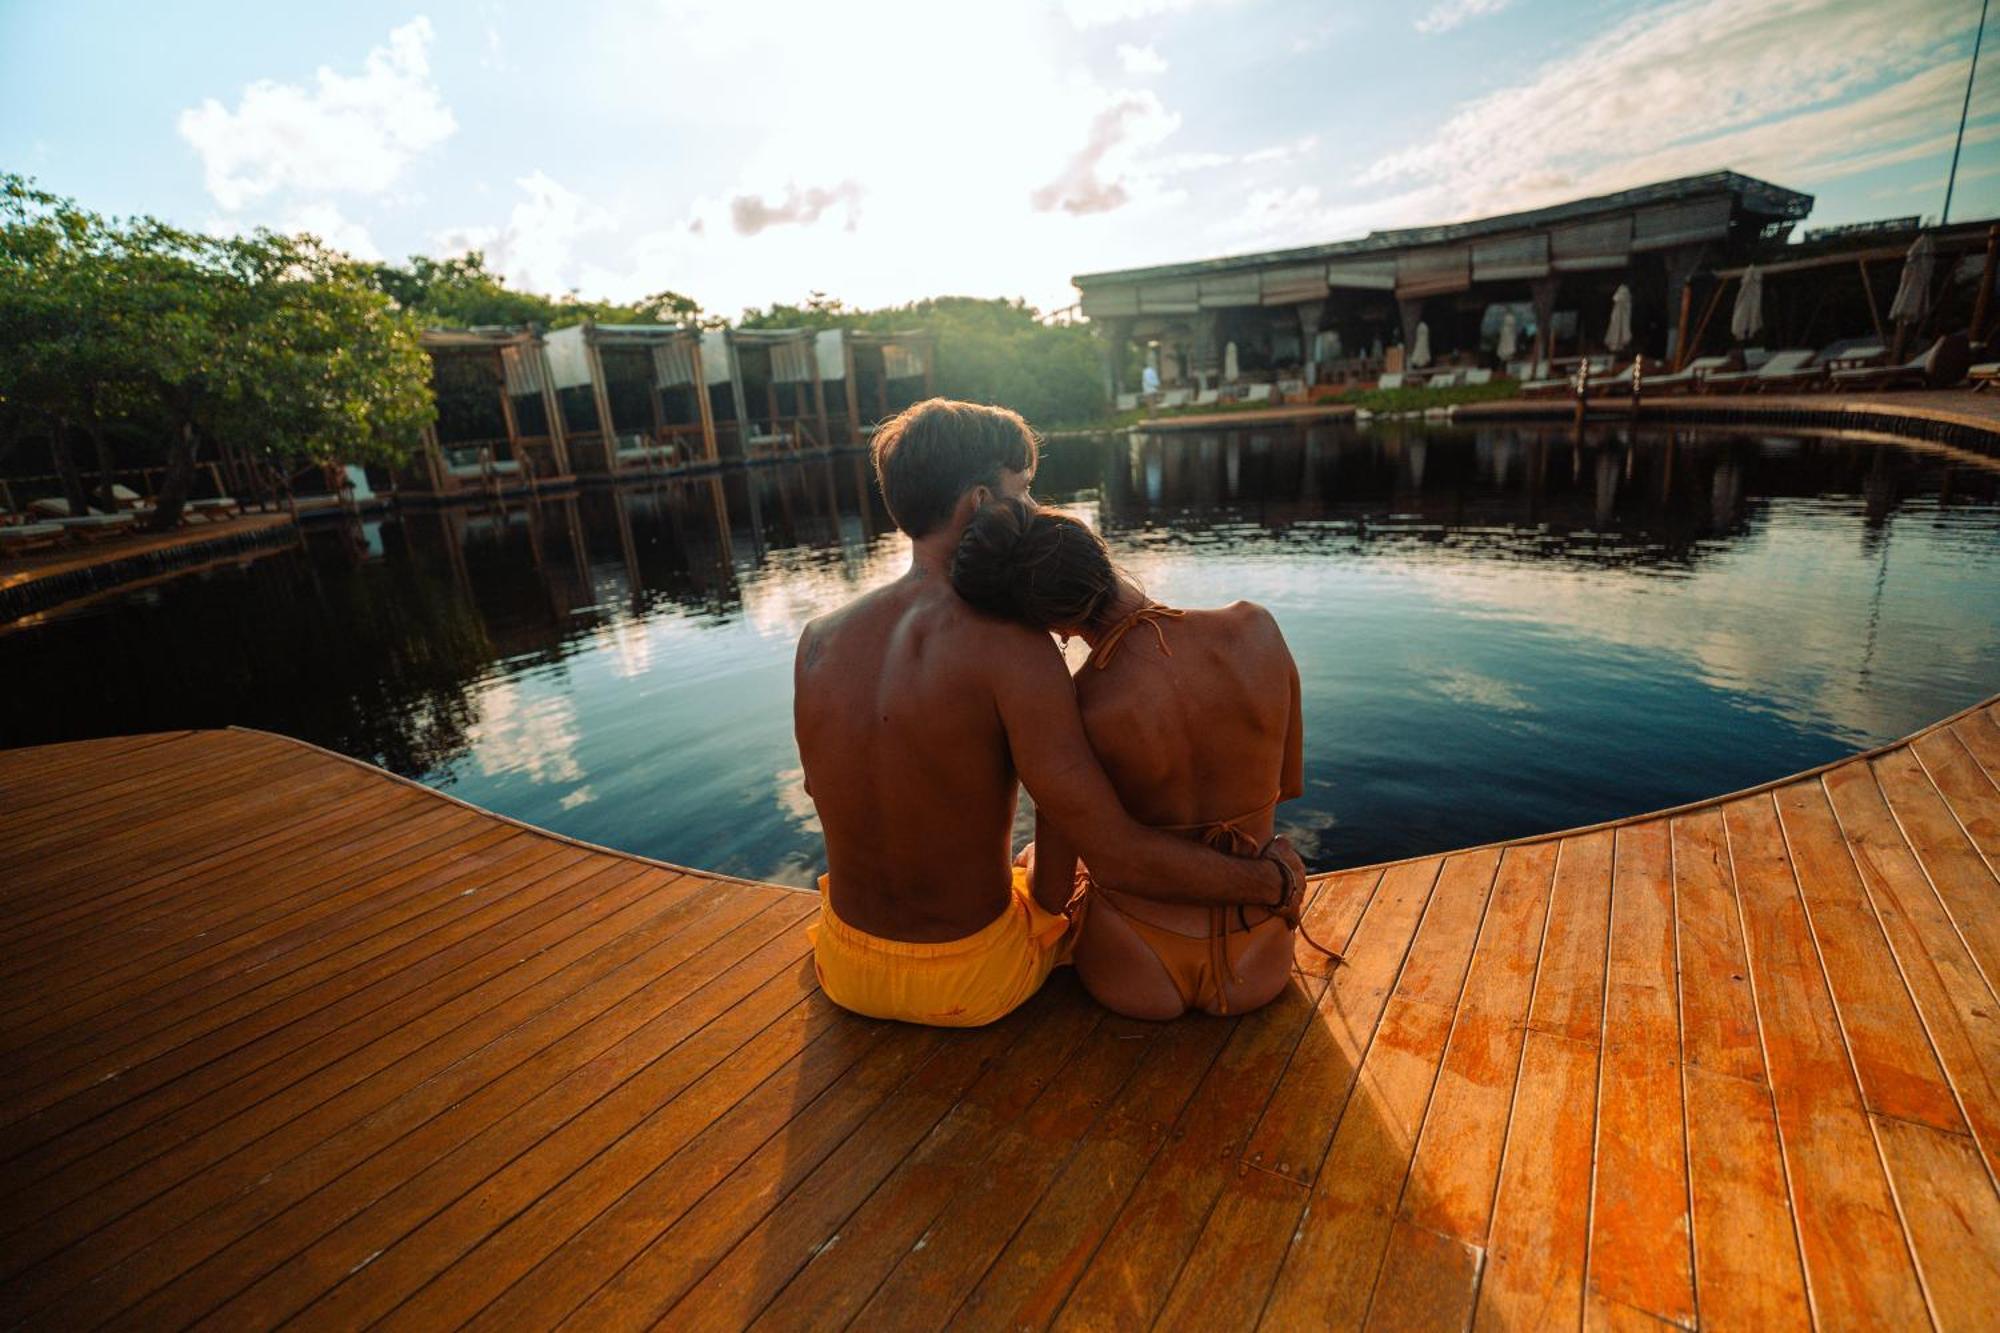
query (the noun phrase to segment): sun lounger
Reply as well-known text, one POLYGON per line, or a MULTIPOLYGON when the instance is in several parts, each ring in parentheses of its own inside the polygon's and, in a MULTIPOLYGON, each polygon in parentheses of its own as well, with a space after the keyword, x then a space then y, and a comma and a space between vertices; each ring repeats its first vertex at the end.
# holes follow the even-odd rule
POLYGON ((1812 349, 1789 349, 1773 353, 1759 369, 1729 372, 1711 372, 1703 378, 1702 386, 1706 392, 1725 393, 1748 391, 1771 382, 1781 382, 1809 371, 1812 378, 1817 378, 1819 371, 1810 370, 1816 354, 1812 349))
POLYGON ((230 497, 189 500, 184 507, 184 512, 197 516, 208 522, 217 522, 242 514, 240 501, 230 497))
POLYGON ((1165 408, 1174 408, 1187 406, 1193 398, 1192 391, 1183 387, 1164 391, 1160 399, 1160 407, 1165 408))
POLYGON ((2000 362, 1988 362, 1972 366, 1968 369, 1967 376, 1974 392, 1980 392, 2000 381, 2000 362))
POLYGON ((106 539, 131 531, 136 522, 136 517, 130 514, 110 515, 92 514, 54 520, 67 534, 81 541, 92 541, 106 539))
POLYGON ((1969 353, 1963 334, 1941 336, 1924 353, 1898 366, 1858 366, 1832 370, 1829 375, 1830 388, 1846 390, 1874 391, 1906 387, 1946 388, 1956 383, 1966 374, 1969 353))
POLYGON ((1137 410, 1139 403, 1139 395, 1135 393, 1120 393, 1116 399, 1116 410, 1120 412, 1128 412, 1137 410))
POLYGON ((1477 368, 1463 371, 1462 383, 1467 386, 1481 386, 1489 384, 1492 380, 1493 372, 1489 369, 1477 368))
POLYGON ((15 552, 62 545, 68 535, 62 523, 53 521, 0 525, 0 550, 15 552))
POLYGON ((1642 393, 1672 393, 1699 390, 1708 376, 1717 373, 1727 373, 1732 360, 1730 355, 1717 355, 1696 358, 1679 371, 1644 378, 1642 385, 1642 393))
POLYGON ((1264 403, 1272 400, 1273 386, 1269 384, 1252 384, 1246 389, 1243 396, 1244 401, 1254 403, 1264 403))
POLYGON ((1216 389, 1205 389, 1195 393, 1192 399, 1192 405, 1198 407, 1214 406, 1220 402, 1220 392, 1216 389))
POLYGON ((1383 390, 1397 390, 1405 387, 1405 375, 1400 372, 1385 372, 1378 379, 1377 388, 1383 390))

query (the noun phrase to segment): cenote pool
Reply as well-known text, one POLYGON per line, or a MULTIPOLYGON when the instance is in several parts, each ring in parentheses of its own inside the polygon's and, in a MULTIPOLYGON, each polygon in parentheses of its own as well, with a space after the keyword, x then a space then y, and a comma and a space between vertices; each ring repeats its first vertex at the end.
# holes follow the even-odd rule
MULTIPOLYGON (((1094 522, 1157 598, 1186 606, 1253 598, 1277 613, 1302 668, 1307 728, 1307 796, 1280 809, 1280 826, 1321 869, 1583 824, 1732 790, 1890 740, 2000 689, 2000 463, 1926 447, 1774 433, 1600 430, 1578 444, 1563 429, 1425 427, 1227 432, 1058 442, 1049 448, 1034 492, 1094 522)), ((860 456, 838 456, 483 513, 414 512, 311 529, 304 544, 100 601, 0 636, 0 734, 9 745, 232 723, 276 730, 372 761, 508 815, 584 839, 709 869, 804 884, 816 873, 821 848, 790 735, 790 660, 804 620, 902 572, 907 547, 888 525, 860 456)))

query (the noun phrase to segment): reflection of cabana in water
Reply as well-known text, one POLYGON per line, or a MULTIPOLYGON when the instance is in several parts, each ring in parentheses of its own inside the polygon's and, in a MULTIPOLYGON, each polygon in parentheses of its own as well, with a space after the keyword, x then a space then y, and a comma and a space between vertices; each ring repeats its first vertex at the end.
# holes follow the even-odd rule
POLYGON ((834 444, 856 444, 872 432, 873 424, 934 394, 936 337, 921 331, 886 333, 828 330, 818 333, 816 348, 820 377, 827 385, 838 380, 845 407, 844 429, 836 428, 834 444))
POLYGON ((424 432, 422 453, 399 470, 398 487, 403 493, 441 498, 522 491, 572 480, 562 422, 541 338, 531 330, 483 329, 424 331, 420 342, 430 357, 439 417, 424 432))
POLYGON ((824 392, 814 336, 810 329, 707 330, 702 333, 702 366, 709 389, 709 400, 722 455, 737 459, 793 453, 827 444, 824 392))
POLYGON ((570 452, 580 472, 611 476, 718 460, 714 421, 706 386, 702 335, 696 330, 654 325, 601 325, 588 321, 550 333, 545 340, 550 377, 561 404, 570 452))

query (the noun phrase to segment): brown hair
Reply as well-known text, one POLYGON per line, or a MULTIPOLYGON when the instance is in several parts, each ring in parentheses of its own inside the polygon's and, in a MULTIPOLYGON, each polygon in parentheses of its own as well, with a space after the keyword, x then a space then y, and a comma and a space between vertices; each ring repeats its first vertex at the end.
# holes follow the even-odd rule
POLYGON ((895 524, 912 538, 924 536, 946 521, 965 492, 981 484, 997 490, 1002 471, 1032 471, 1038 456, 1037 437, 1018 414, 1008 409, 937 398, 920 402, 882 423, 874 434, 873 457, 884 501, 895 524))
POLYGON ((983 507, 973 516, 955 551, 950 572, 955 591, 978 610, 1046 630, 1065 630, 1092 625, 1115 599, 1119 579, 1104 542, 1090 527, 1069 515, 1041 508, 1028 499, 1008 498, 983 507))

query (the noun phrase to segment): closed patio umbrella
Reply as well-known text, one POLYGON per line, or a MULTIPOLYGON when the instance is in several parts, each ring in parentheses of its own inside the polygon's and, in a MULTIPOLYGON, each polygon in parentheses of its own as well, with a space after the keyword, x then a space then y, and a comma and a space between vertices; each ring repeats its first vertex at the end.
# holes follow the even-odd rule
POLYGON ((1760 269, 1752 265, 1745 270, 1731 317, 1731 334, 1737 341, 1746 341, 1762 329, 1762 295, 1763 277, 1760 269))
POLYGON ((1223 378, 1225 382, 1234 382, 1239 378, 1240 368, 1238 349, 1235 341, 1231 341, 1226 344, 1224 356, 1223 378))
POLYGON ((1500 327, 1496 349, 1496 356, 1503 362, 1513 359, 1518 349, 1518 324, 1514 313, 1510 310, 1505 313, 1500 327))
POLYGON ((1614 294, 1610 318, 1605 337, 1605 345, 1614 352, 1621 351, 1632 342, 1631 311, 1631 294, 1628 286, 1621 284, 1614 294))
POLYGON ((1430 364, 1432 357, 1430 345, 1430 336, 1427 323, 1421 321, 1416 325, 1415 338, 1410 363, 1413 368, 1421 368, 1430 364))
POLYGON ((1919 237, 1909 250, 1898 287, 1889 312, 1890 322, 1911 326, 1920 321, 1927 311, 1929 291, 1937 260, 1936 245, 1928 233, 1919 237))

